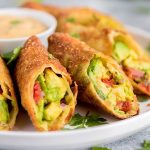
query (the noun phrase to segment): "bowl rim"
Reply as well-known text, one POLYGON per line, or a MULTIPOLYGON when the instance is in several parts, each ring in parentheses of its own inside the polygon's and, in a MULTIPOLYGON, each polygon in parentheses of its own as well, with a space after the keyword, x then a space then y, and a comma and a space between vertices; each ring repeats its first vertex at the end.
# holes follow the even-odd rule
MULTIPOLYGON (((34 35, 38 36, 36 37, 41 37, 49 33, 50 32, 54 31, 56 29, 57 25, 57 21, 55 17, 53 15, 46 12, 41 11, 39 10, 35 10, 28 8, 20 8, 14 7, 12 8, 1 8, 0 11, 0 15, 1 13, 1 12, 6 11, 6 14, 8 14, 7 11, 9 12, 10 11, 22 11, 26 12, 25 11, 33 13, 40 14, 47 17, 47 18, 49 17, 51 22, 51 26, 48 26, 48 28, 42 32, 34 35)), ((23 41, 30 37, 30 35, 28 36, 19 37, 15 38, 0 38, 0 42, 12 42, 19 41, 17 42, 22 41, 23 41)))

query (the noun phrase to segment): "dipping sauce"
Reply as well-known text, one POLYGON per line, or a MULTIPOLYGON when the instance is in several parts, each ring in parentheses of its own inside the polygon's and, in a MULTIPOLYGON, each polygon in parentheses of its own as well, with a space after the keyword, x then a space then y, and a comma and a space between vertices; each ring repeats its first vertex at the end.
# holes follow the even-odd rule
POLYGON ((46 30, 48 27, 44 24, 38 20, 35 19, 31 17, 17 16, 4 15, 0 15, 0 38, 13 38, 24 37, 34 35, 42 32, 46 30))

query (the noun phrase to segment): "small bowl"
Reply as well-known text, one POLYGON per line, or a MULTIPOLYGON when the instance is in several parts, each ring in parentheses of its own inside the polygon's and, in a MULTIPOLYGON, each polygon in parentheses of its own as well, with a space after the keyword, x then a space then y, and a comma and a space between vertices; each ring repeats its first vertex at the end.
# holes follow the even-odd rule
MULTIPOLYGON (((47 13, 36 10, 29 9, 25 8, 4 8, 0 9, 0 15, 9 15, 18 16, 31 17, 39 21, 47 26, 48 28, 44 31, 35 35, 38 37, 39 37, 43 44, 47 47, 48 43, 47 42, 47 37, 54 33, 57 25, 57 21, 56 21, 55 17, 47 13)), ((14 48, 23 46, 23 45, 25 42, 30 36, 25 36, 27 37, 13 38, 0 38, 0 54, 2 54, 6 53, 11 52, 14 48)))

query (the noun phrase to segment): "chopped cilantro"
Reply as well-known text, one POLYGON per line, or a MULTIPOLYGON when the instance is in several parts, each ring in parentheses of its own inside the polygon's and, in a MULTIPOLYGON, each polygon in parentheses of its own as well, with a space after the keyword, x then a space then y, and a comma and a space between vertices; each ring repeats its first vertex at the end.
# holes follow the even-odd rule
POLYGON ((76 33, 72 33, 74 34, 69 34, 73 37, 76 38, 80 38, 80 34, 76 33))
POLYGON ((75 22, 75 18, 71 17, 70 17, 65 20, 68 22, 74 23, 75 22))

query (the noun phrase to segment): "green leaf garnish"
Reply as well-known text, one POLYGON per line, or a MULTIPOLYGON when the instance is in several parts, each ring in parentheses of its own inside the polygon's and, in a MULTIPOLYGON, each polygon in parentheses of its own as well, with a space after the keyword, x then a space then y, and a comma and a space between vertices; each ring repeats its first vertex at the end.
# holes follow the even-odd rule
POLYGON ((92 147, 91 150, 112 150, 106 147, 92 147))
POLYGON ((21 48, 19 47, 18 47, 13 50, 13 51, 2 55, 2 58, 5 59, 6 62, 8 66, 9 65, 15 60, 16 60, 16 59, 20 53, 21 48))
POLYGON ((107 120, 103 118, 98 114, 89 114, 89 111, 85 116, 81 116, 79 113, 75 114, 70 122, 69 121, 68 128, 66 126, 65 129, 74 129, 85 128, 95 126, 102 125, 107 123, 107 120))
POLYGON ((142 143, 143 148, 139 150, 150 150, 150 140, 145 140, 143 144, 142 143))
POLYGON ((16 25, 22 22, 19 20, 14 20, 12 21, 11 22, 12 25, 16 25))
POLYGON ((70 17, 66 19, 66 22, 69 22, 74 23, 75 22, 75 18, 71 17, 70 17))
POLYGON ((78 38, 80 38, 80 34, 76 33, 69 34, 73 37, 76 38, 80 39, 78 38))

